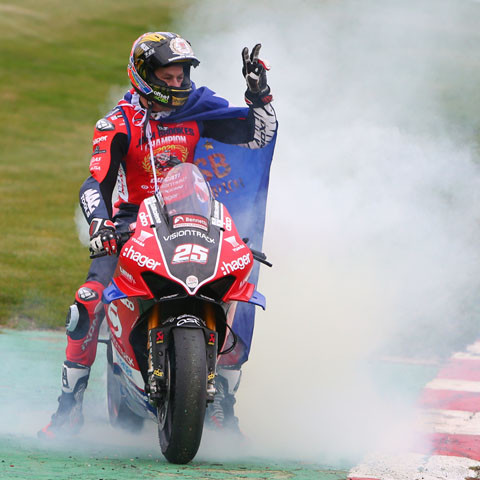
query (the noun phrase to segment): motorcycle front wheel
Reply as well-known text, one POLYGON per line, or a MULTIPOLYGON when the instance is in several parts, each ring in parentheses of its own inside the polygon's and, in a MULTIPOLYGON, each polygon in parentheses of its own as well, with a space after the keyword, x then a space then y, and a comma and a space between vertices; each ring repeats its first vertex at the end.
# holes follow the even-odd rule
POLYGON ((187 328, 176 328, 172 331, 173 341, 169 348, 168 355, 170 378, 168 397, 164 403, 157 408, 157 413, 159 420, 159 440, 162 452, 165 457, 169 462, 177 464, 186 464, 194 458, 200 446, 206 409, 206 384, 207 380, 206 347, 204 334, 201 329, 187 328))

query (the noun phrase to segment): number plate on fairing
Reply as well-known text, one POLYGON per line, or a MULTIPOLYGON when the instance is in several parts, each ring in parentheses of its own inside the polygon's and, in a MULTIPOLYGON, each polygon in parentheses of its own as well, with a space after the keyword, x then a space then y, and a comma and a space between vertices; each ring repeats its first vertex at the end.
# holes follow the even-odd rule
POLYGON ((156 232, 158 241, 163 254, 166 268, 169 274, 193 291, 201 284, 214 276, 217 268, 217 261, 221 244, 221 228, 211 225, 207 232, 202 229, 185 227, 171 231, 165 223, 156 225, 156 232))

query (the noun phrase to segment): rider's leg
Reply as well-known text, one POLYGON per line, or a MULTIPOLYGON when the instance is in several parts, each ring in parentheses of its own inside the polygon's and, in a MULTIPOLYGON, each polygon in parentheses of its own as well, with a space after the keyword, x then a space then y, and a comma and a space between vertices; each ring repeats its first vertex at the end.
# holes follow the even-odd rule
POLYGON ((206 425, 218 429, 227 429, 236 433, 241 433, 238 424, 238 420, 234 413, 235 395, 239 387, 241 376, 241 367, 248 359, 254 328, 255 309, 254 305, 239 302, 234 309, 230 310, 228 315, 234 315, 233 327, 233 332, 230 333, 226 343, 227 346, 232 345, 233 333, 235 334, 237 341, 233 351, 219 356, 217 367, 217 376, 215 385, 217 392, 214 398, 214 402, 207 408, 206 425))
POLYGON ((110 281, 117 262, 117 257, 102 257, 92 261, 86 283, 79 288, 75 296, 75 301, 69 308, 66 321, 67 344, 66 353, 66 359, 63 365, 61 394, 58 400, 59 404, 57 410, 52 416, 50 423, 39 432, 39 436, 51 438, 58 433, 76 433, 80 428, 83 422, 82 406, 84 392, 87 386, 91 366, 95 360, 99 328, 103 317, 103 307, 101 301, 101 296, 106 284, 110 281))
POLYGON ((241 372, 240 368, 233 368, 217 367, 217 374, 215 386, 216 392, 213 403, 210 404, 207 410, 207 425, 217 429, 227 429, 232 432, 240 433, 238 424, 238 420, 234 413, 234 406, 236 402, 235 395, 238 389, 241 377, 241 372))
POLYGON ((246 356, 246 347, 242 340, 238 337, 236 347, 231 353, 220 356, 217 367, 217 375, 215 383, 216 393, 213 401, 208 407, 206 417, 206 425, 214 429, 227 430, 234 433, 241 433, 238 424, 238 419, 234 413, 234 406, 236 402, 235 395, 239 387, 241 378, 241 366, 246 356))

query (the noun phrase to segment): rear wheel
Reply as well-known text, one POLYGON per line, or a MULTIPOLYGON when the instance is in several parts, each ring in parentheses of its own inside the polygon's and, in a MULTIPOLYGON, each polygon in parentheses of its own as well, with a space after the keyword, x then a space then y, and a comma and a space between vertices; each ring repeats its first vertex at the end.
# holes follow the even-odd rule
POLYGON ((108 343, 107 348, 107 396, 108 412, 111 425, 133 433, 137 433, 143 428, 144 418, 139 416, 132 412, 126 403, 125 398, 122 393, 121 385, 117 375, 115 375, 112 354, 112 348, 111 343, 108 343))
POLYGON ((159 439, 162 452, 168 461, 178 464, 185 464, 192 460, 198 451, 202 435, 206 406, 206 384, 207 380, 206 347, 204 334, 201 329, 187 328, 174 328, 172 332, 173 340, 169 353, 170 387, 167 394, 166 402, 158 407, 157 411, 159 420, 159 439))

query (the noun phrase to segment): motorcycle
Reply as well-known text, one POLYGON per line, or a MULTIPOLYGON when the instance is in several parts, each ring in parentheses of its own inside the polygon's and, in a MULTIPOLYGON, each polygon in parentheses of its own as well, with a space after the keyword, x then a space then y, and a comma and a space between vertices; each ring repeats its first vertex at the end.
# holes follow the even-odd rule
POLYGON ((265 299, 248 280, 254 259, 271 267, 263 253, 250 249, 247 245, 248 239, 241 238, 225 206, 214 198, 209 186, 198 168, 194 164, 183 163, 170 169, 156 194, 145 199, 140 206, 134 231, 123 234, 115 275, 103 293, 102 300, 109 333, 107 344, 107 394, 109 418, 113 426, 139 432, 147 418, 157 422, 161 452, 170 463, 185 464, 194 458, 200 445, 207 405, 214 401, 217 363, 219 357, 232 351, 235 346, 236 337, 232 328, 237 302, 248 302, 265 308, 265 299))

